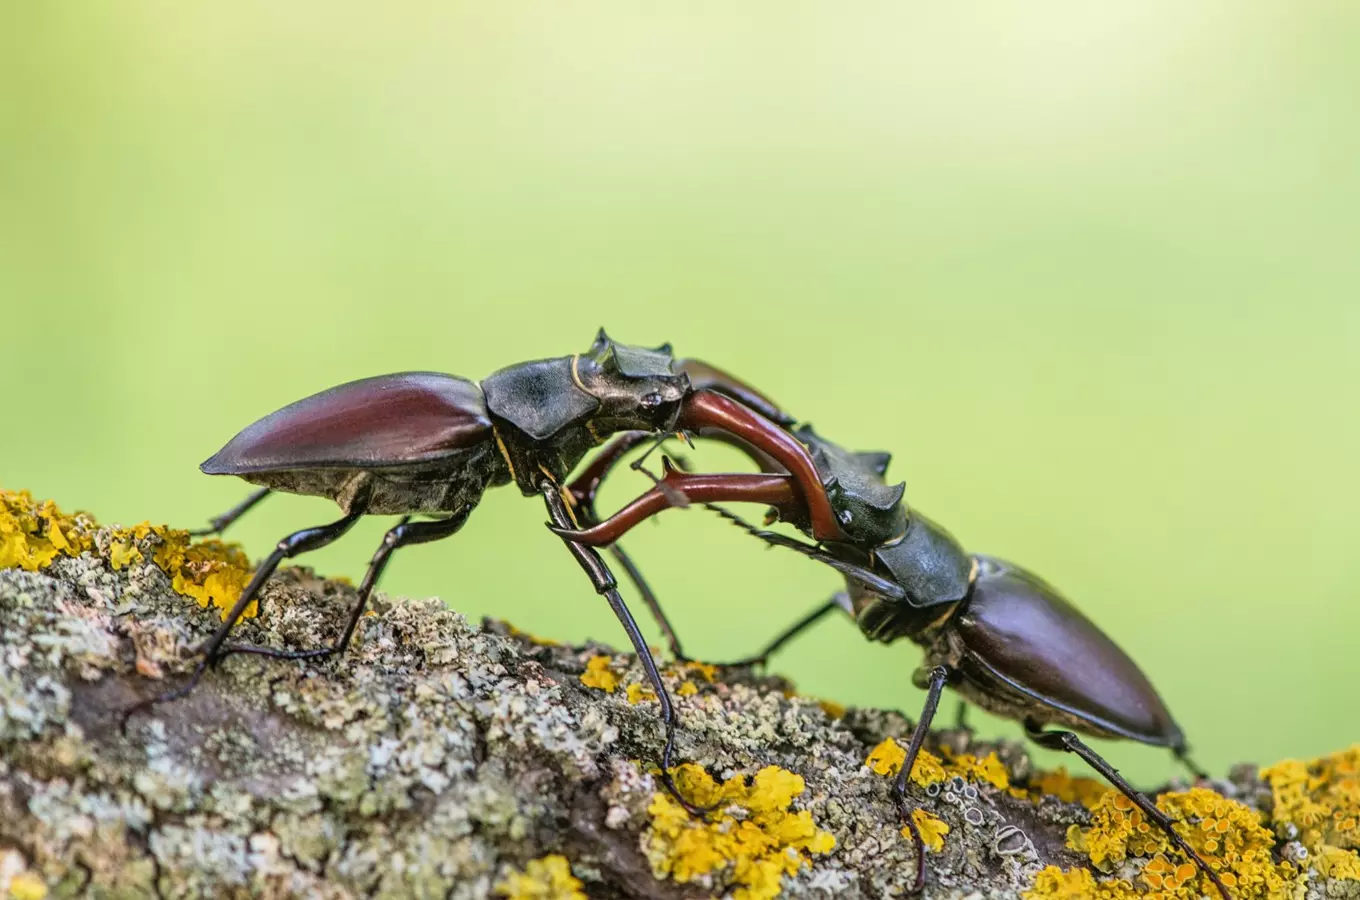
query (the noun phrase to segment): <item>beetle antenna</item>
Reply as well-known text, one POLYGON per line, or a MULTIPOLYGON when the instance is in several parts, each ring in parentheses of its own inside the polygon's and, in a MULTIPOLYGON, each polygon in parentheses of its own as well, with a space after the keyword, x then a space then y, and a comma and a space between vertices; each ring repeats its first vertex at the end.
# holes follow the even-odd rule
POLYGON ((794 550, 812 559, 827 565, 848 577, 860 582, 877 593, 892 600, 906 600, 906 592, 901 586, 867 569, 837 558, 799 540, 754 526, 736 514, 720 506, 706 503, 703 506, 750 534, 773 546, 794 550))

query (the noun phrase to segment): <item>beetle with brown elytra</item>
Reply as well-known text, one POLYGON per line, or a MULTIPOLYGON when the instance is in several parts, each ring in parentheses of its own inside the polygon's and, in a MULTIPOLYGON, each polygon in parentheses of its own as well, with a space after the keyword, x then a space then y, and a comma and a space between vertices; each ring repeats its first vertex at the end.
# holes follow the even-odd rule
MULTIPOLYGON (((511 365, 478 382, 442 373, 412 372, 373 377, 333 387, 278 410, 244 429, 200 467, 206 474, 239 476, 262 487, 198 534, 219 533, 274 491, 325 497, 337 502, 344 516, 327 524, 303 529, 285 536, 258 568, 213 635, 194 651, 200 661, 184 685, 144 699, 122 712, 124 727, 135 713, 188 695, 212 664, 233 653, 248 653, 283 659, 317 659, 346 649, 383 571, 396 548, 448 538, 460 530, 487 489, 514 483, 525 496, 541 496, 554 526, 568 529, 581 524, 564 481, 589 452, 618 431, 664 437, 679 430, 720 430, 761 449, 809 487, 808 512, 821 538, 840 534, 806 449, 789 434, 773 405, 757 391, 705 362, 675 359, 668 344, 651 349, 614 342, 601 330, 587 352, 511 365), (292 652, 225 641, 282 561, 323 547, 339 539, 364 515, 398 515, 404 517, 386 533, 363 578, 345 630, 331 646, 292 652), (410 521, 413 515, 433 517, 430 521, 410 521)), ((680 796, 670 775, 677 722, 671 699, 644 639, 607 565, 594 549, 567 540, 568 549, 624 627, 659 701, 665 734, 660 773, 665 786, 692 812, 701 811, 680 796)))
MULTIPOLYGON (((1185 736, 1149 680, 1128 655, 1044 580, 1016 565, 987 556, 968 553, 949 532, 904 502, 905 485, 886 482, 889 454, 849 452, 803 426, 789 431, 812 455, 824 495, 846 537, 830 540, 817 536, 802 485, 759 448, 746 446, 761 473, 692 473, 679 471, 663 457, 664 478, 614 515, 586 529, 551 528, 565 539, 592 546, 610 546, 639 523, 670 507, 704 504, 771 545, 791 548, 835 568, 846 576, 846 588, 774 639, 762 652, 735 665, 763 662, 789 640, 838 608, 850 615, 868 639, 888 643, 905 637, 925 650, 925 659, 912 680, 928 692, 893 787, 894 802, 917 850, 916 892, 925 882, 924 844, 907 795, 908 781, 946 686, 980 708, 1024 724, 1028 736, 1042 747, 1078 754, 1139 808, 1228 900, 1228 891, 1218 873, 1173 829, 1171 820, 1073 731, 1167 748, 1199 778, 1204 774, 1190 761, 1185 736), (713 503, 752 502, 770 507, 770 521, 785 521, 819 541, 815 546, 751 525, 713 503)), ((624 446, 641 438, 620 434, 576 487, 580 506, 594 513, 595 493, 624 446)))

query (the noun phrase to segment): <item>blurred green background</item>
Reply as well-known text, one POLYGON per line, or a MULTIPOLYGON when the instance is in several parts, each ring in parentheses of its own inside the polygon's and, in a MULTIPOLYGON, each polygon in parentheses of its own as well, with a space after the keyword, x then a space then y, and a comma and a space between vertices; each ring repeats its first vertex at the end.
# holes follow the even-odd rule
MULTIPOLYGON (((426 368, 479 377, 508 362, 584 350, 600 324, 626 342, 661 343, 731 368, 847 446, 891 450, 911 501, 975 548, 1023 562, 1059 586, 1136 656, 1167 698, 1207 766, 1324 752, 1357 740, 1360 607, 1356 391, 1360 376, 1360 64, 1354 4, 1159 3, 941 8, 939 4, 486 6, 131 2, 10 5, 0 41, 0 381, 10 399, 0 442, 0 481, 116 521, 195 525, 243 495, 244 483, 199 475, 195 466, 252 419, 327 385, 379 372, 426 368)), ((385 581, 391 591, 441 597, 473 618, 492 613, 542 636, 623 642, 620 630, 543 523, 543 508, 508 489, 490 495, 459 538, 399 554, 385 581)), ((674 511, 629 542, 697 654, 716 660, 744 654, 837 587, 834 574, 742 539, 712 515, 674 511)), ((809 694, 918 712, 914 646, 872 647, 840 620, 793 646, 777 664, 809 694)), ((257 556, 285 532, 335 515, 325 501, 285 498, 270 502, 233 532, 257 556)), ((387 521, 375 520, 309 562, 357 580, 387 521)), ((1162 753, 1133 745, 1100 745, 1138 780, 1162 780, 1174 770, 1162 753)), ((646 485, 630 474, 606 498, 610 508, 646 485)), ((1018 726, 977 718, 984 731, 1018 735, 1018 726)), ((705 468, 735 462, 708 452, 705 468)))

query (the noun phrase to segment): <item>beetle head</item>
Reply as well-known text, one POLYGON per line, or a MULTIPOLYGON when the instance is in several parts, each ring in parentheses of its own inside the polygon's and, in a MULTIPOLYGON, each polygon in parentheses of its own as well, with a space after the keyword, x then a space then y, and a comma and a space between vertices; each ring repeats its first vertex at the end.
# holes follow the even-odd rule
POLYGON ((583 386, 600 401, 601 407, 594 419, 612 430, 636 429, 658 431, 673 430, 681 403, 690 391, 689 376, 678 370, 669 343, 653 349, 615 342, 601 329, 589 351, 578 358, 577 370, 583 386))
POLYGON ((906 529, 907 509, 904 503, 905 483, 890 485, 884 480, 889 456, 885 453, 857 453, 849 451, 819 436, 809 424, 795 429, 794 434, 808 449, 842 530, 856 545, 871 547, 896 537, 906 529))

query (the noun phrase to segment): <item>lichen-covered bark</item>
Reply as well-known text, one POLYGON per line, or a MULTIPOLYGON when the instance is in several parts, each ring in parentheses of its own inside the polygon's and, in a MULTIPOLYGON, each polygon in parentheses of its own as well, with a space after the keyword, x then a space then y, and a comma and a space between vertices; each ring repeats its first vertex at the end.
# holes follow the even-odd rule
MULTIPOLYGON (((731 803, 726 817, 702 835, 673 814, 645 767, 662 746, 658 715, 634 660, 600 647, 577 648, 540 643, 500 623, 474 625, 436 601, 385 600, 363 621, 350 654, 313 664, 235 655, 210 672, 196 692, 119 727, 120 709, 175 684, 191 664, 186 651, 221 619, 173 590, 167 575, 149 560, 114 569, 97 552, 56 559, 42 571, 0 570, 0 881, 17 897, 497 897, 685 898, 714 896, 875 898, 905 895, 912 881, 915 857, 892 812, 888 778, 864 763, 884 737, 905 734, 909 724, 893 712, 831 709, 778 681, 684 666, 667 670, 684 725, 679 754, 728 786, 690 769, 683 783, 731 803), (740 841, 748 861, 716 859, 740 841)), ((1091 861, 1068 847, 1067 828, 1092 820, 1086 807, 991 784, 1023 784, 1030 772, 1022 746, 1007 743, 970 746, 964 733, 940 732, 935 744, 982 757, 995 750, 1005 769, 976 779, 949 777, 918 797, 950 830, 930 857, 927 896, 1013 896, 1028 889, 1044 866, 1082 867, 1091 861)), ((277 647, 312 648, 337 636, 354 588, 290 568, 268 586, 262 614, 242 624, 240 640, 277 647)), ((1271 797, 1248 768, 1216 787, 1257 808, 1271 797)), ((1314 896, 1356 894, 1317 873, 1306 889, 1314 896)))

